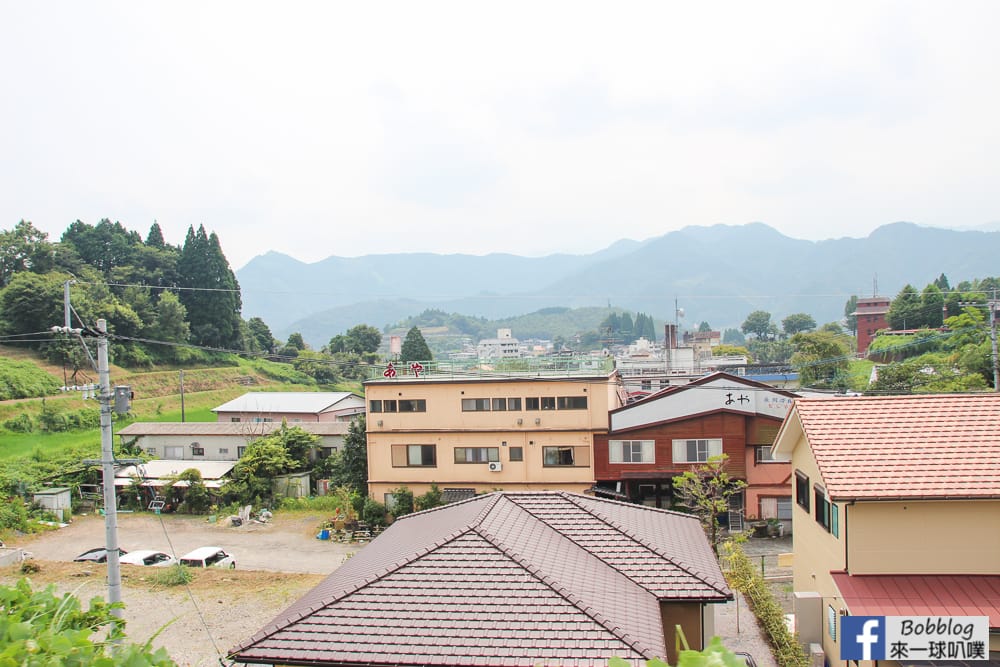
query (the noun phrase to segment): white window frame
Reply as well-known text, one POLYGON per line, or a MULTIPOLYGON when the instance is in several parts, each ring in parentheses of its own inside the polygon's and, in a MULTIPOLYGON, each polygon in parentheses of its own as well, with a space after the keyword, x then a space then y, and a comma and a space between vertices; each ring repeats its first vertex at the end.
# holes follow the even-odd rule
POLYGON ((646 464, 655 463, 655 440, 609 440, 609 462, 624 464, 646 464))
POLYGON ((713 456, 720 456, 723 452, 723 440, 720 438, 703 439, 676 439, 672 441, 673 457, 673 463, 703 463, 713 456), (697 451, 694 459, 689 457, 689 445, 693 445, 697 451), (703 459, 702 454, 703 449, 705 454, 703 459))

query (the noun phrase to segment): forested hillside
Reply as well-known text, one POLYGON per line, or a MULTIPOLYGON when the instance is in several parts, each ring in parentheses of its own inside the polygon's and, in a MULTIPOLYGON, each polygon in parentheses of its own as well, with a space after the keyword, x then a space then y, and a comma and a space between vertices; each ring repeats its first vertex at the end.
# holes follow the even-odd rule
POLYGON ((105 219, 93 226, 77 220, 69 226, 58 241, 52 241, 29 222, 21 221, 11 230, 0 232, 0 342, 16 343, 40 350, 53 362, 68 364, 74 371, 87 366, 84 352, 78 342, 54 336, 50 327, 65 324, 65 294, 70 295, 69 325, 88 331, 100 317, 107 321, 113 360, 122 366, 147 368, 156 363, 212 362, 222 350, 257 352, 275 347, 267 326, 260 319, 244 323, 241 317, 241 296, 238 282, 226 259, 217 236, 201 227, 188 229, 183 245, 172 245, 165 240, 159 225, 153 223, 144 240, 138 233, 105 219))

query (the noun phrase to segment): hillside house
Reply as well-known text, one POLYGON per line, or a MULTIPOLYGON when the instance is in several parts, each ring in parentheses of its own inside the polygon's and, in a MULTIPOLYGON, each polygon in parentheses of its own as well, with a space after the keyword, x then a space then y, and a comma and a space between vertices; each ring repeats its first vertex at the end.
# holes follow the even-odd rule
POLYGON ((714 634, 714 605, 733 599, 699 522, 692 516, 563 492, 529 493, 493 493, 403 517, 265 627, 231 651, 230 658, 243 663, 356 666, 391 665, 510 667, 522 665, 575 665, 579 667, 606 667, 610 656, 618 656, 636 667, 657 656, 674 663, 674 625, 681 625, 692 648, 701 648, 714 634))
POLYGON ((317 422, 349 421, 356 416, 365 412, 364 398, 349 392, 250 392, 213 409, 219 422, 279 422, 286 421, 290 424, 317 422))
POLYGON ((592 448, 594 434, 607 432, 608 411, 625 403, 617 374, 589 369, 545 371, 505 374, 431 373, 393 375, 366 381, 369 488, 371 496, 392 502, 391 490, 404 485, 419 495, 435 484, 442 488, 473 488, 480 492, 494 490, 563 490, 581 492, 594 484, 592 448))
POLYGON ((515 359, 523 356, 521 345, 518 339, 512 336, 512 330, 508 328, 497 329, 497 338, 485 339, 480 340, 477 346, 477 355, 479 359, 486 360, 515 359))
POLYGON ((791 471, 789 463, 772 461, 771 447, 782 421, 797 394, 726 373, 714 373, 681 386, 669 388, 637 402, 610 411, 610 432, 594 436, 596 492, 659 507, 670 507, 673 497, 673 478, 715 456, 725 453, 728 457, 727 470, 733 477, 747 481, 748 487, 734 499, 730 520, 742 525, 742 519, 780 519, 791 529, 791 471))
MULTIPOLYGON (((846 615, 896 615, 989 616, 991 659, 1000 661, 1000 394, 986 394, 853 397, 828 400, 798 399, 782 425, 773 449, 774 458, 789 461, 794 474, 794 578, 796 627, 802 642, 821 644, 829 665, 840 666, 841 618, 846 615)), ((878 664, 927 664, 915 653, 908 661, 878 664)))

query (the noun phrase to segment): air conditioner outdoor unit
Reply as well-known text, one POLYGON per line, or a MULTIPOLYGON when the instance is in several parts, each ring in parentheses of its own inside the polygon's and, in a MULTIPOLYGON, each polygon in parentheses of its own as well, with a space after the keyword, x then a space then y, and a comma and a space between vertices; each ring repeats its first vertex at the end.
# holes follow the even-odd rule
POLYGON ((488 462, 488 468, 490 472, 498 472, 502 471, 502 462, 488 462))

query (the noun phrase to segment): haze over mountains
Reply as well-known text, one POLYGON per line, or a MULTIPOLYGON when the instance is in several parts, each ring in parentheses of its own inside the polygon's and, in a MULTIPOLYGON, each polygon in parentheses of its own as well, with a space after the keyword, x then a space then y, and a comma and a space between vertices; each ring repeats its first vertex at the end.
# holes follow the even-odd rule
POLYGON ((1000 274, 1000 232, 960 231, 923 227, 902 221, 877 228, 866 238, 843 238, 820 241, 794 240, 761 223, 734 226, 688 227, 643 242, 620 239, 601 251, 586 255, 555 254, 532 259, 503 253, 486 255, 388 254, 348 258, 333 256, 310 265, 273 251, 256 257, 236 273, 242 289, 244 318, 261 316, 279 339, 297 331, 315 348, 357 323, 367 323, 381 328, 429 308, 492 319, 528 313, 547 307, 611 306, 648 313, 658 319, 673 320, 675 304, 686 311, 684 323, 690 327, 707 320, 714 328, 738 327, 750 311, 768 310, 776 321, 791 313, 806 312, 822 323, 840 319, 850 295, 871 296, 876 278, 879 295, 894 296, 907 282, 920 289, 944 272, 953 283, 1000 274))

